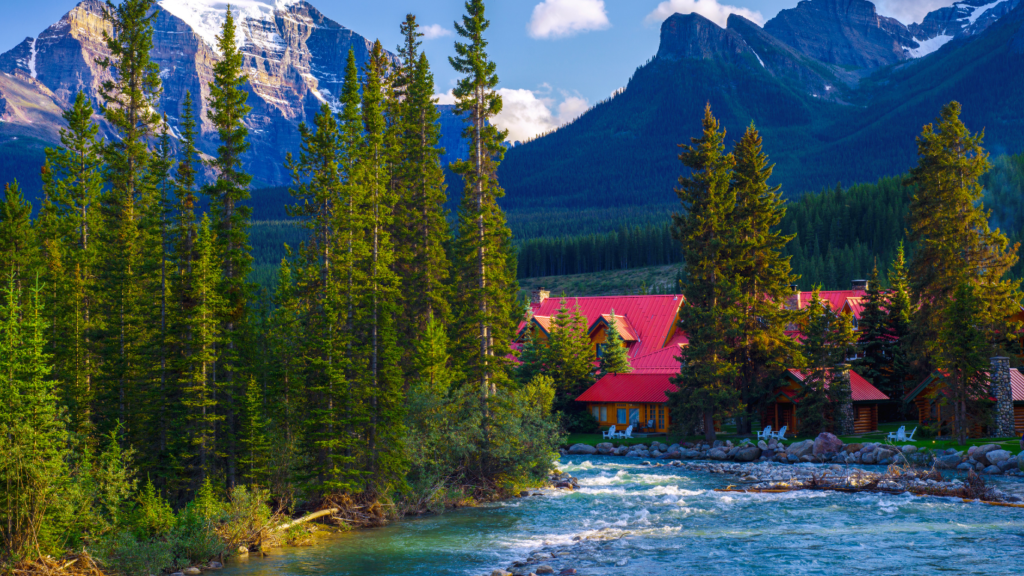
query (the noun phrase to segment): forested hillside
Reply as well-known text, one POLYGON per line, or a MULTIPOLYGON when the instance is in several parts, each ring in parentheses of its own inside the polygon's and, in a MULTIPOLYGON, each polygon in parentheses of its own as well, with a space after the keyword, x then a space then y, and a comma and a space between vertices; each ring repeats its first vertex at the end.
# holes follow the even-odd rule
MULTIPOLYGON (((783 233, 796 235, 782 253, 791 257, 794 273, 801 277, 799 283, 804 290, 819 285, 826 289, 848 288, 851 280, 868 278, 877 260, 882 282, 887 283, 885 273, 900 243, 905 241, 906 213, 913 191, 904 185, 904 177, 887 177, 874 183, 826 189, 816 194, 807 194, 787 203, 787 213, 780 226, 783 233)), ((680 262, 681 254, 670 233, 669 208, 651 207, 646 215, 654 222, 643 227, 627 227, 604 233, 520 239, 519 245, 519 273, 521 278, 578 274, 652 266, 680 262)), ((1024 239, 1024 154, 1000 157, 993 160, 993 169, 981 179, 985 188, 984 207, 991 212, 991 224, 1002 229, 1015 243, 1024 239)), ((1017 263, 1010 272, 1011 277, 1024 278, 1024 265, 1017 263)), ((912 253, 914 246, 907 243, 906 250, 912 253)))

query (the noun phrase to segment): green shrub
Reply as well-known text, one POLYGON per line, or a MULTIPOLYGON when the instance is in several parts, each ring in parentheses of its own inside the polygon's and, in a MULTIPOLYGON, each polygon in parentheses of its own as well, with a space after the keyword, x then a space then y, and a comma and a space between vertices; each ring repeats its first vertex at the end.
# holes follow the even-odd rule
POLYGON ((170 531, 175 523, 175 516, 170 504, 157 493, 151 481, 147 481, 147 483, 138 495, 136 506, 130 517, 130 526, 132 530, 139 539, 145 539, 163 535, 170 531))
POLYGON ((563 414, 562 418, 563 426, 568 432, 575 433, 594 433, 599 431, 600 424, 593 415, 588 411, 569 414, 563 414))
POLYGON ((173 562, 172 546, 169 542, 159 539, 149 539, 139 540, 131 531, 125 530, 107 539, 100 547, 100 556, 107 568, 119 574, 126 576, 148 576, 159 573, 164 569, 172 566, 173 562))
POLYGON ((227 547, 217 534, 213 520, 205 516, 200 505, 192 502, 179 512, 177 516, 169 538, 172 545, 175 567, 179 567, 204 563, 226 552, 227 547))

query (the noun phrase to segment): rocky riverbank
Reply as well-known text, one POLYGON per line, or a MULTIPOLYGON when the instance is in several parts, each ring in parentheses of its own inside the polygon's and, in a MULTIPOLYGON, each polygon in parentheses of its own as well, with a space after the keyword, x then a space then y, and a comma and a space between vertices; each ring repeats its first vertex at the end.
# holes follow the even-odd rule
POLYGON ((832 463, 846 465, 888 465, 895 464, 966 472, 970 470, 983 474, 1024 476, 1024 453, 1015 455, 995 444, 973 446, 966 450, 949 449, 943 450, 920 449, 916 446, 869 442, 845 444, 831 433, 822 433, 815 439, 785 444, 776 439, 760 440, 756 444, 748 440, 738 444, 728 441, 718 440, 710 444, 701 442, 667 445, 654 440, 650 444, 618 445, 608 442, 595 445, 577 444, 561 451, 562 455, 604 455, 643 459, 674 460, 704 460, 741 462, 772 462, 782 464, 815 463, 832 463))

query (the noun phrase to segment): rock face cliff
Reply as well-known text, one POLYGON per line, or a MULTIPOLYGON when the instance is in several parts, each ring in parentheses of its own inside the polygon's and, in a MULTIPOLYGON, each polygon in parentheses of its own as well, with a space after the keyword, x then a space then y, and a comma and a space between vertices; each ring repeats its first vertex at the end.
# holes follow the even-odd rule
POLYGON ((908 46, 917 47, 912 35, 905 25, 894 19, 877 14, 875 6, 866 0, 804 0, 794 8, 782 11, 774 18, 765 24, 765 31, 804 54, 824 63, 853 68, 872 69, 901 61, 909 57, 903 47, 908 46))
MULTIPOLYGON (((249 80, 246 86, 252 111, 245 121, 250 130, 252 146, 245 163, 259 184, 276 184, 288 180, 283 170, 284 152, 298 148, 297 124, 310 119, 324 102, 335 108, 349 49, 353 50, 360 67, 366 62, 372 42, 329 19, 304 0, 253 0, 245 3, 236 16, 240 46, 249 80)), ((98 86, 110 76, 95 61, 108 55, 101 36, 110 27, 102 18, 104 5, 100 0, 85 0, 35 38, 28 38, 0 58, 0 142, 23 135, 54 142, 61 124, 59 116, 81 90, 99 107, 98 86)), ((214 43, 225 13, 226 3, 218 0, 159 0, 159 13, 154 22, 153 60, 159 67, 164 89, 159 101, 172 129, 176 131, 186 91, 202 106, 197 116, 202 121, 200 148, 207 153, 215 152, 217 141, 206 114, 213 64, 220 58, 214 43)))

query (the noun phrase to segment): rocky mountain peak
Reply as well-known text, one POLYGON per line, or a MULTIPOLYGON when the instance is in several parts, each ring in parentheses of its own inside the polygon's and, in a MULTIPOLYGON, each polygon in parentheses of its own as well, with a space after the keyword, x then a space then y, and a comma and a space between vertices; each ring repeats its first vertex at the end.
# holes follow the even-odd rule
POLYGON ((961 0, 947 7, 938 9, 926 15, 920 24, 912 24, 908 28, 921 48, 911 50, 911 55, 919 57, 932 52, 951 40, 976 35, 986 29, 1018 6, 1022 0, 961 0))
POLYGON ((730 59, 749 50, 740 36, 734 32, 720 27, 698 13, 684 14, 677 14, 671 16, 664 21, 661 28, 661 38, 657 58, 665 60, 694 59, 701 60, 726 57, 730 59))
POLYGON ((765 31, 802 53, 822 62, 849 68, 869 70, 901 61, 911 57, 904 47, 917 48, 917 44, 907 27, 895 19, 878 14, 874 4, 866 0, 803 0, 794 8, 780 11, 777 16, 764 25, 765 31))

